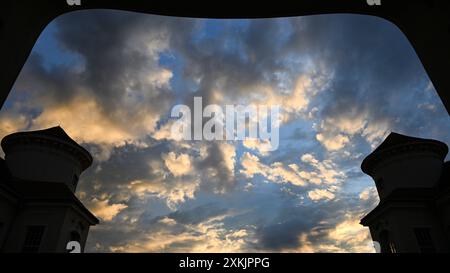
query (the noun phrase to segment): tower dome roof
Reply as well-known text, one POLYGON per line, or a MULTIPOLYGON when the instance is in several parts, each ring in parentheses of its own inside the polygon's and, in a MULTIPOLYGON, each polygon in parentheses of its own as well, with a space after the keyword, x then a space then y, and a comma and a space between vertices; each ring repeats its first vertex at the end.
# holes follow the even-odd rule
POLYGON ((24 144, 28 144, 35 143, 41 145, 48 145, 60 148, 71 154, 76 157, 79 161, 83 170, 87 169, 91 165, 93 160, 92 157, 88 151, 68 136, 66 132, 59 126, 55 126, 47 129, 14 133, 6 136, 1 140, 1 145, 6 155, 11 148, 17 145, 24 144))
POLYGON ((364 173, 371 175, 372 169, 376 164, 390 155, 415 150, 426 150, 433 151, 437 154, 444 159, 448 152, 448 146, 444 143, 436 140, 419 138, 408 136, 393 132, 391 132, 385 140, 370 154, 364 159, 361 165, 361 168, 364 173))

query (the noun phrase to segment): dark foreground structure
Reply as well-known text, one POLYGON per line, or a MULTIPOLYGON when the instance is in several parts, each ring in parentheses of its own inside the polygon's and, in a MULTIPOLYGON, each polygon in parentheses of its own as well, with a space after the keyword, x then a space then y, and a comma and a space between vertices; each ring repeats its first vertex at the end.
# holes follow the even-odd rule
POLYGON ((450 162, 443 163, 448 151, 447 145, 435 140, 415 138, 395 133, 391 133, 380 146, 364 159, 361 167, 363 171, 374 179, 380 199, 379 205, 361 220, 361 224, 369 227, 373 240, 380 243, 382 253, 410 252, 450 252, 450 162))
POLYGON ((0 159, 0 252, 67 252, 66 247, 69 241, 78 241, 83 252, 88 233, 89 227, 98 223, 98 219, 87 209, 83 205, 74 194, 77 186, 80 174, 92 164, 92 158, 90 154, 67 135, 61 127, 54 127, 48 129, 36 131, 15 133, 7 136, 2 140, 1 145, 5 153, 5 159, 0 159))

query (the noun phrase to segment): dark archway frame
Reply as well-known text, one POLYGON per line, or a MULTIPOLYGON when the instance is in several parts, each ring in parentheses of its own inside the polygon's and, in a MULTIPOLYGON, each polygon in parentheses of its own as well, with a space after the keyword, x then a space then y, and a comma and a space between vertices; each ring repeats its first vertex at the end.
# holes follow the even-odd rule
POLYGON ((448 112, 450 114, 450 77, 448 73, 450 66, 450 0, 381 0, 381 6, 369 5, 367 0, 309 0, 262 2, 256 6, 253 1, 246 5, 236 1, 209 1, 205 3, 189 1, 178 2, 171 0, 162 1, 150 0, 81 0, 81 6, 69 6, 65 0, 11 0, 1 2, 0 27, 0 58, 2 67, 0 75, 0 106, 4 103, 15 81, 27 59, 36 41, 46 26, 58 16, 72 11, 88 9, 110 9, 130 11, 161 15, 202 18, 261 18, 295 16, 338 13, 347 13, 377 16, 385 19, 395 24, 406 36, 415 50, 448 112))

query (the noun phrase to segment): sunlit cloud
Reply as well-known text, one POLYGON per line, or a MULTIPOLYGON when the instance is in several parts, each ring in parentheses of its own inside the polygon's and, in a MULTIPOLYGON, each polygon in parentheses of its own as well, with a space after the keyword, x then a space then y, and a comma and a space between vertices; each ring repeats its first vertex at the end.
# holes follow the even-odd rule
POLYGON ((170 209, 175 210, 177 205, 184 202, 188 199, 194 199, 196 192, 199 186, 199 181, 197 180, 189 181, 191 180, 178 180, 173 183, 165 183, 162 181, 132 181, 124 188, 131 192, 131 194, 139 197, 140 198, 149 198, 155 196, 166 201, 167 205, 170 209))
POLYGON ((123 210, 127 208, 127 205, 119 203, 115 204, 116 203, 110 204, 109 199, 99 200, 95 198, 94 199, 90 201, 90 208, 95 215, 99 217, 103 220, 106 221, 110 221, 115 217, 123 210))
POLYGON ((175 177, 186 175, 192 171, 191 160, 190 156, 187 154, 183 154, 177 155, 173 152, 168 153, 162 156, 166 166, 175 177))
POLYGON ((307 192, 310 199, 314 201, 325 200, 330 200, 335 198, 335 194, 328 190, 320 189, 316 189, 312 191, 307 192))
POLYGON ((243 229, 235 230, 225 228, 222 221, 230 215, 228 214, 213 216, 195 224, 186 224, 178 223, 172 219, 164 218, 158 221, 163 225, 157 230, 148 232, 142 236, 139 241, 130 241, 123 245, 111 246, 109 251, 116 252, 190 252, 229 253, 245 251, 245 246, 249 235, 247 230, 243 229), (173 232, 173 230, 183 230, 180 232, 173 232))

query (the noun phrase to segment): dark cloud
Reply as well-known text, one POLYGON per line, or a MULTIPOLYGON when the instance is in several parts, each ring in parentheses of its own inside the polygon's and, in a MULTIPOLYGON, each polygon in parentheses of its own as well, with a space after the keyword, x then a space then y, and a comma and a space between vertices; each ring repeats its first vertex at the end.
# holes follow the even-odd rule
POLYGON ((316 245, 314 242, 329 242, 328 232, 341 222, 346 220, 346 215, 351 214, 357 217, 369 211, 377 202, 377 197, 371 195, 368 200, 363 201, 358 198, 348 197, 324 203, 319 203, 312 206, 305 205, 301 206, 297 206, 292 202, 285 202, 283 206, 279 209, 279 213, 277 216, 263 224, 259 225, 256 232, 257 244, 252 246, 257 249, 273 251, 288 250, 294 250, 302 247, 302 241, 299 239, 302 234, 306 235, 309 241, 316 245), (311 235, 313 230, 318 233, 311 235))
MULTIPOLYGON (((155 40, 164 44, 164 39, 170 39, 169 35, 175 27, 171 22, 177 20, 169 20, 156 16, 147 16, 139 14, 125 12, 97 11, 94 16, 91 12, 80 12, 72 13, 56 20, 57 32, 56 37, 63 47, 81 56, 84 62, 85 69, 80 76, 86 86, 107 106, 107 110, 113 110, 119 107, 123 107, 123 102, 118 98, 122 98, 127 89, 143 91, 152 95, 152 99, 145 100, 149 108, 159 108, 166 100, 170 93, 148 85, 141 77, 142 73, 151 73, 157 66, 156 57, 145 48, 155 46, 149 50, 155 50, 157 55, 159 44, 150 44, 155 40)), ((184 28, 190 24, 183 24, 184 28)))
MULTIPOLYGON (((197 224, 215 216, 223 215, 228 212, 228 209, 220 206, 214 203, 207 203, 209 204, 202 205, 188 210, 182 211, 178 211, 171 213, 166 216, 173 219, 177 222, 183 224, 197 224)), ((159 217, 154 220, 162 219, 159 217)))
POLYGON ((341 116, 356 117, 368 112, 370 117, 370 122, 376 122, 381 119, 390 118, 392 122, 397 117, 404 117, 406 112, 411 113, 414 107, 409 103, 426 90, 416 90, 421 83, 428 83, 428 78, 414 50, 400 30, 393 24, 377 17, 361 16, 354 16, 324 15, 292 20, 296 27, 294 33, 291 37, 288 49, 308 52, 317 63, 323 62, 334 74, 331 86, 320 97, 323 118, 341 116))
MULTIPOLYGON (((111 192, 117 191, 119 186, 125 185, 132 181, 139 180, 152 180, 162 178, 158 174, 159 169, 157 170, 153 169, 149 162, 153 160, 157 161, 161 161, 161 154, 166 153, 170 151, 170 146, 166 143, 162 143, 146 148, 138 148, 133 145, 127 145, 120 147, 114 148, 111 156, 115 160, 108 160, 104 162, 94 162, 94 165, 83 174, 83 179, 80 184, 80 190, 84 191, 87 190, 91 191, 95 186, 92 181, 100 180, 102 185, 102 191, 111 192)), ((95 147, 87 146, 91 151, 95 147)))

